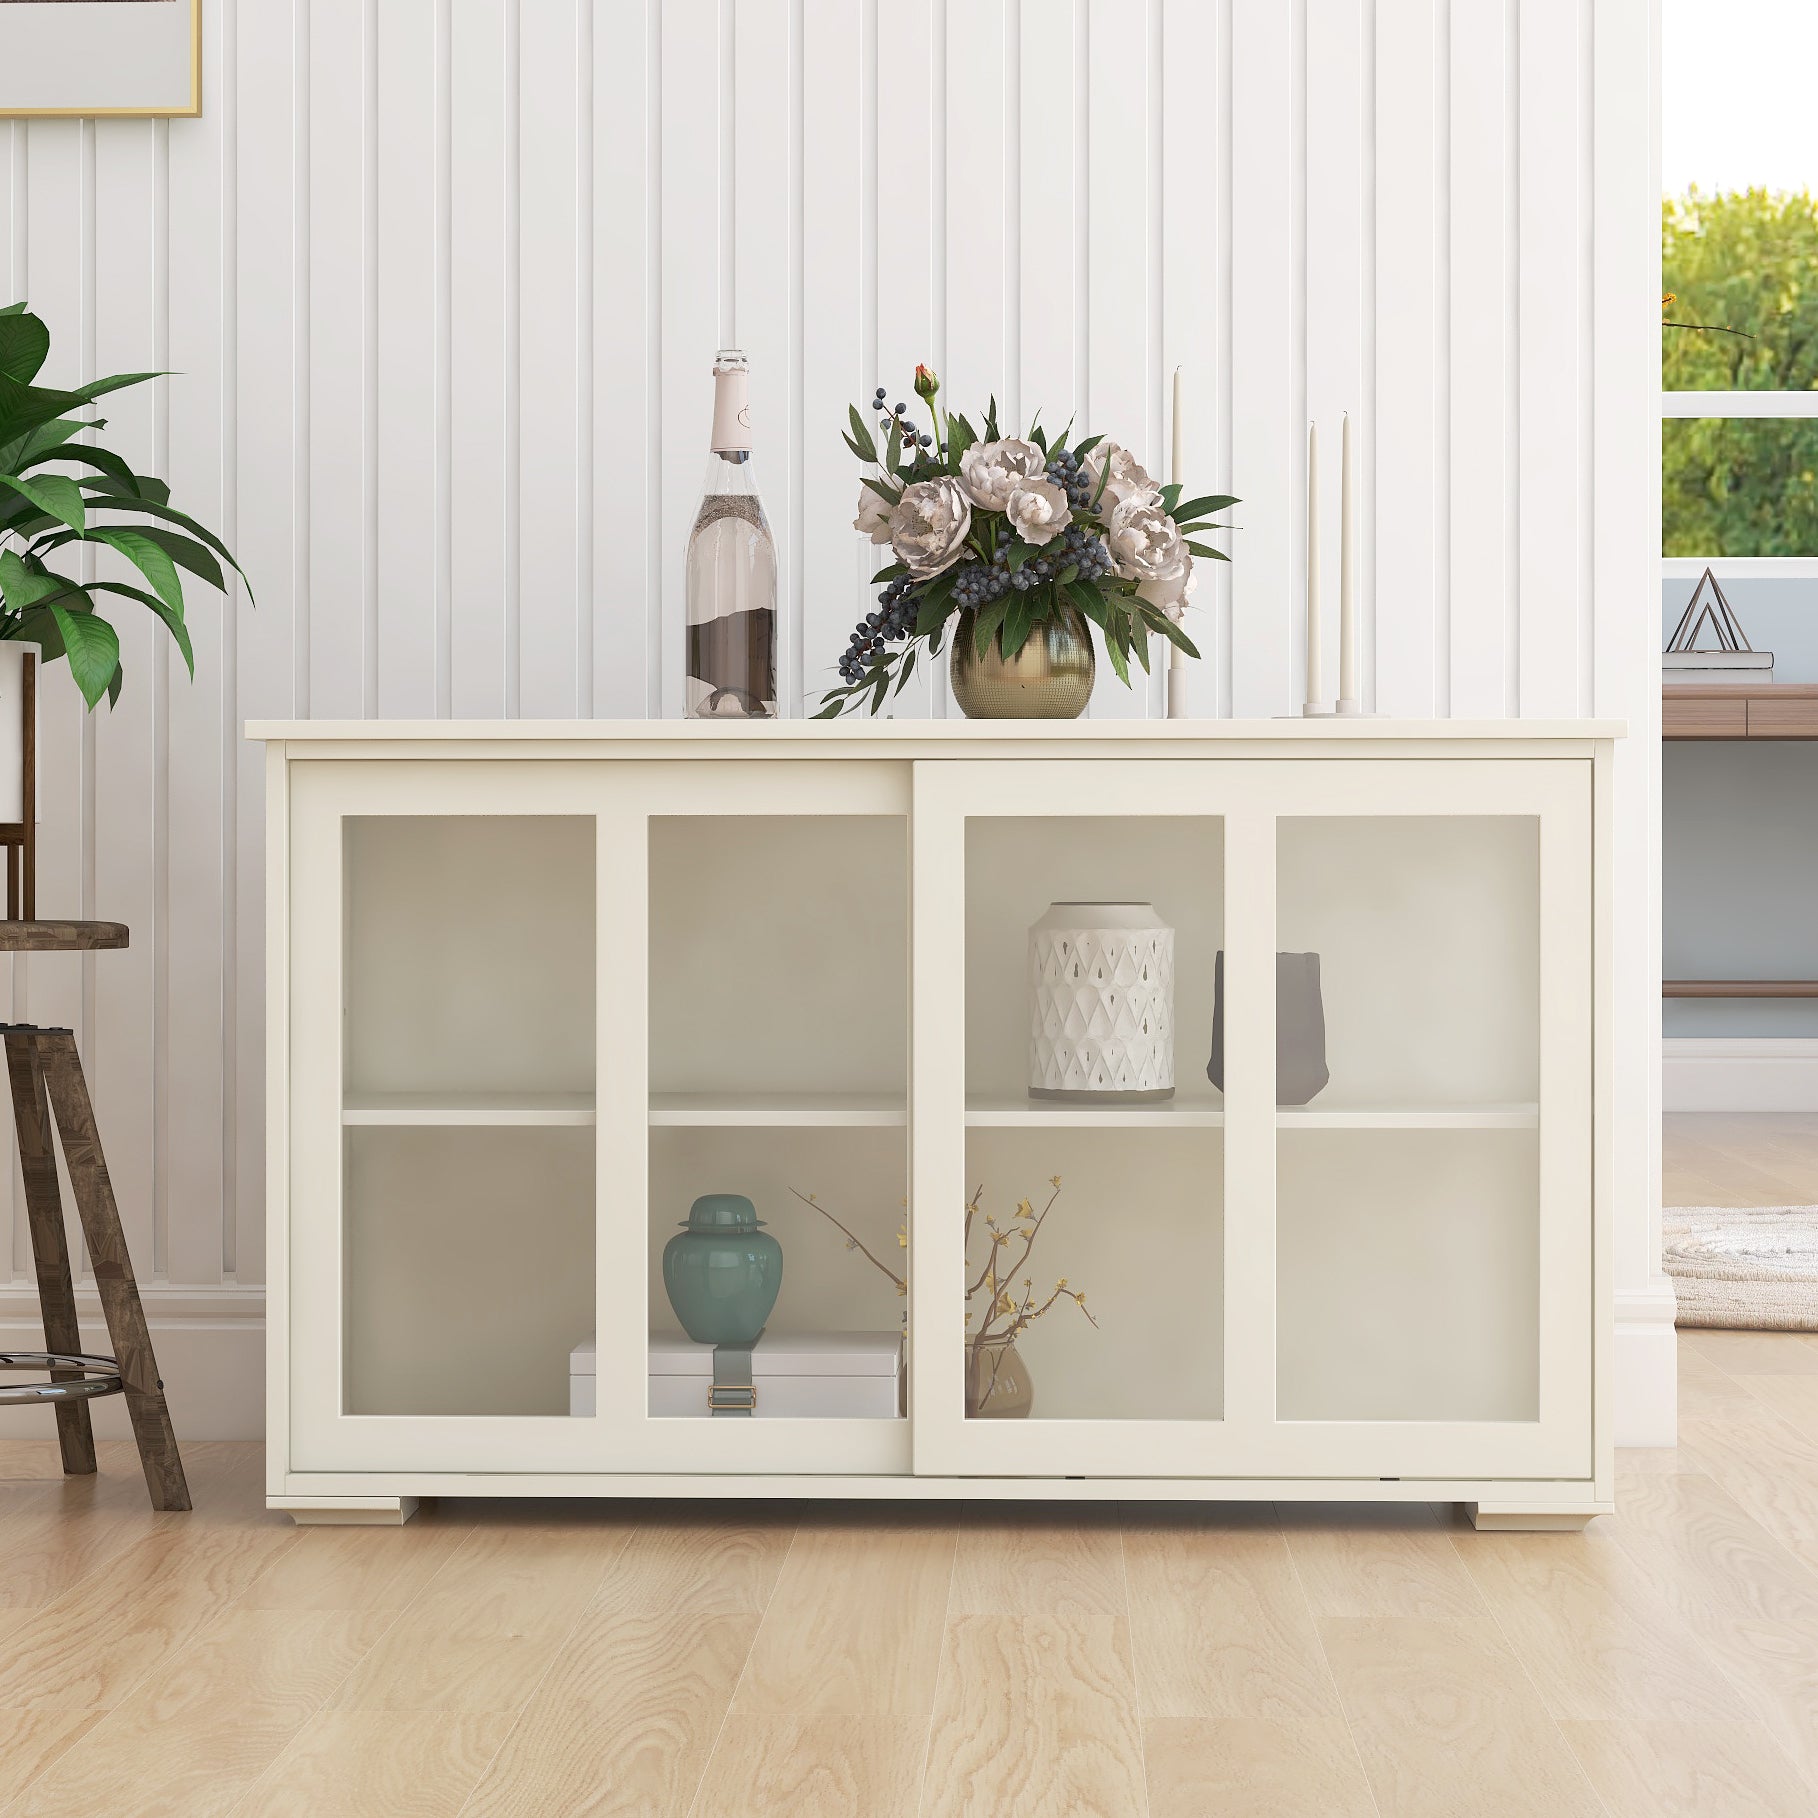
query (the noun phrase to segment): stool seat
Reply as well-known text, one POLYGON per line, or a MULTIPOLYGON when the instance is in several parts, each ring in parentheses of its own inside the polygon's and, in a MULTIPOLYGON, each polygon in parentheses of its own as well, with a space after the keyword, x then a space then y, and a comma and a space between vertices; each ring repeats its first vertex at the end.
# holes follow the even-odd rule
POLYGON ((112 922, 69 920, 0 920, 0 953, 71 952, 122 949, 129 947, 130 935, 128 925, 112 922))
POLYGON ((0 1352, 0 1372, 19 1370, 49 1370, 67 1378, 42 1383, 0 1384, 0 1406, 96 1399, 125 1392, 125 1381, 119 1364, 114 1358, 44 1352, 0 1352), (69 1373, 84 1372, 80 1377, 69 1373))

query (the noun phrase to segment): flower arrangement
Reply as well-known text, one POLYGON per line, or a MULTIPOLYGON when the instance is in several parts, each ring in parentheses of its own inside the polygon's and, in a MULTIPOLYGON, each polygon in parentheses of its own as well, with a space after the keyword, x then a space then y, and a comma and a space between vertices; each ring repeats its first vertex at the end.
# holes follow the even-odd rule
POLYGON ((1071 425, 1051 439, 1037 420, 1023 437, 1002 437, 993 397, 981 428, 936 406, 940 383, 928 367, 917 365, 914 390, 927 406, 933 429, 918 429, 905 402, 888 404, 883 386, 874 393, 875 433, 853 405, 844 439, 856 458, 877 470, 862 477, 855 529, 895 557, 872 577, 882 589, 875 607, 855 628, 838 666, 842 685, 823 696, 822 719, 865 705, 872 714, 905 685, 923 652, 938 657, 952 618, 982 657, 995 642, 1005 658, 1016 657, 1038 626, 1076 611, 1098 628, 1112 665, 1127 687, 1132 651, 1147 671, 1151 634, 1198 656, 1180 623, 1195 584, 1194 559, 1229 560, 1226 554, 1195 537, 1230 527, 1210 521, 1238 500, 1217 494, 1181 501, 1182 485, 1157 483, 1127 449, 1096 435, 1070 443, 1071 425))
MULTIPOLYGON (((1046 1221, 1060 1195, 1062 1183, 1059 1174, 1049 1178, 1050 1194, 1038 1213, 1029 1198, 1020 1199, 1012 1215, 1002 1222, 982 1207, 984 1188, 982 1183, 966 1203, 964 1233, 967 1258, 972 1257, 975 1229, 987 1240, 981 1266, 965 1290, 968 1363, 974 1365, 990 1348, 1003 1348, 1063 1299, 1073 1302, 1095 1328, 1098 1323, 1086 1306, 1084 1291, 1073 1289, 1064 1275, 1042 1299, 1034 1288, 1033 1275, 1023 1274, 1046 1221), (1019 1240, 1022 1248, 1012 1263, 1006 1253, 1019 1240)), ((894 1283, 899 1297, 908 1295, 907 1279, 883 1261, 813 1195, 791 1189, 792 1193, 840 1232, 849 1250, 855 1250, 894 1283)), ((906 1251, 909 1234, 904 1226, 897 1232, 898 1246, 906 1251)))

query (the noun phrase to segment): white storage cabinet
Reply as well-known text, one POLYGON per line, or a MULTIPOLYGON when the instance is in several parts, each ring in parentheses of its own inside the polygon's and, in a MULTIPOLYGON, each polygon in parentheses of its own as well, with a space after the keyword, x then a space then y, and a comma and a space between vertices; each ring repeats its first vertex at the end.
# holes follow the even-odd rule
POLYGON ((1377 722, 981 724, 289 724, 253 727, 269 746, 270 1503, 304 1520, 397 1521, 433 1494, 1456 1499, 1484 1525, 1571 1526, 1610 1506, 1607 1052, 1609 724, 1377 722), (764 1419, 691 1418, 652 1374, 679 1330, 661 1287, 661 1249, 697 1195, 747 1193, 785 1250, 773 1328, 832 1354, 845 1333, 882 1358, 906 1330, 907 1393, 775 1403, 764 1419), (1027 931, 1054 901, 1148 902, 1175 931, 1176 1096, 1162 1104, 1065 1104, 1028 1095, 1027 931), (1095 1326, 1065 1298, 1017 1341, 1035 1399, 1028 1419, 967 1417, 964 1364, 969 1296, 985 1266, 983 1215, 1043 1202, 1062 1189, 1027 1269, 1035 1290, 1084 1290, 1095 1326), (1275 954, 1320 954, 1330 1084, 1303 1108, 1274 1103, 1275 954), (1207 1080, 1218 956, 1224 955, 1225 1093, 1207 1080), (594 1394, 571 1397, 571 1352, 596 1334, 594 1394))

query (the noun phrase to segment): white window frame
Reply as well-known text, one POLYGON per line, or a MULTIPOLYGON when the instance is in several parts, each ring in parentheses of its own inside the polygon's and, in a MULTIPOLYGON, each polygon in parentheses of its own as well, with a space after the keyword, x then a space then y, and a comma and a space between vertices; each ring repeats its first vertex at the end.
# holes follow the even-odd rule
MULTIPOLYGON (((1661 394, 1661 420, 1716 418, 1741 419, 1818 419, 1818 391, 1729 391, 1663 390, 1661 394)), ((1818 578, 1818 555, 1803 557, 1730 557, 1714 555, 1702 557, 1661 557, 1662 578, 1696 580, 1707 567, 1719 568, 1724 578, 1771 577, 1789 579, 1818 578)))

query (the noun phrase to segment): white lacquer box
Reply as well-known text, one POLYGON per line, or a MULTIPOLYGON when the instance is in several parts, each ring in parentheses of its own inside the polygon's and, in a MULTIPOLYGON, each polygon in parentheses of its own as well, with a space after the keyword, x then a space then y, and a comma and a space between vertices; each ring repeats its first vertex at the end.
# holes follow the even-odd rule
MULTIPOLYGON (((766 1334, 751 1354, 755 1417, 891 1419, 903 1413, 902 1342, 898 1334, 871 1332, 834 1332, 809 1334, 766 1334)), ((677 1334, 656 1334, 649 1342, 649 1413, 653 1418, 708 1417, 708 1391, 713 1381, 714 1348, 677 1334)), ((597 1407, 596 1346, 591 1338, 573 1349, 570 1359, 570 1416, 594 1416, 597 1407)))

